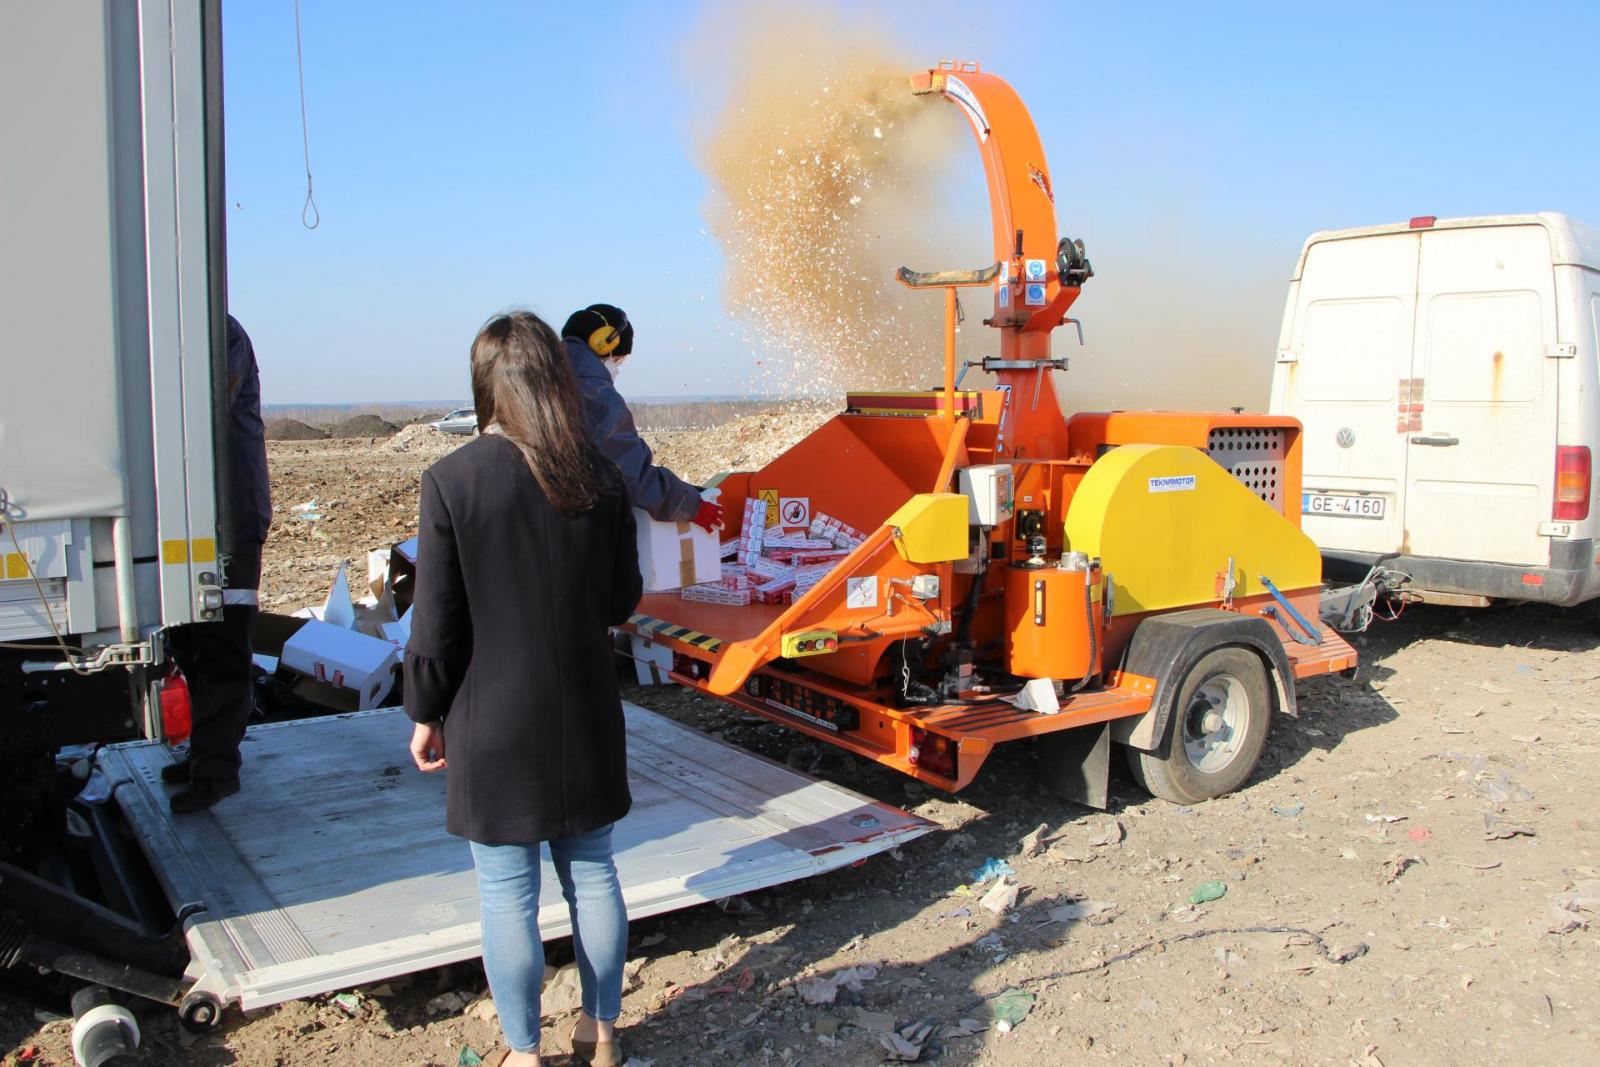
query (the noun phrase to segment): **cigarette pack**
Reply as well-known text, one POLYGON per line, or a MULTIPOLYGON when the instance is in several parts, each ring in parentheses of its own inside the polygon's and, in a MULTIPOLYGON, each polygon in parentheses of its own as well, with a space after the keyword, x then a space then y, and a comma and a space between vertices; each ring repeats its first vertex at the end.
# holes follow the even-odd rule
POLYGON ((752 593, 748 587, 740 589, 730 588, 719 582, 683 587, 680 593, 682 600, 740 606, 747 606, 751 601, 752 593))
POLYGON ((748 564, 761 555, 765 535, 768 504, 766 500, 755 496, 746 500, 737 553, 738 562, 748 564))

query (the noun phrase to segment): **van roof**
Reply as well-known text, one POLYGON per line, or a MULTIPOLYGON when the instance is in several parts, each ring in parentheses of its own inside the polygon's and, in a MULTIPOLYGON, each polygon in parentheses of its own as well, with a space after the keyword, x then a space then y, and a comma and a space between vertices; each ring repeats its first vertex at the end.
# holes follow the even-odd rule
MULTIPOLYGON (((1538 225, 1544 227, 1549 238, 1553 265, 1575 265, 1600 272, 1600 231, 1558 212, 1541 212, 1534 214, 1503 215, 1438 219, 1429 229, 1473 228, 1520 225, 1538 225)), ((1311 235, 1303 246, 1292 280, 1298 281, 1302 276, 1307 255, 1312 246, 1317 243, 1412 231, 1408 221, 1367 227, 1320 231, 1311 235)))

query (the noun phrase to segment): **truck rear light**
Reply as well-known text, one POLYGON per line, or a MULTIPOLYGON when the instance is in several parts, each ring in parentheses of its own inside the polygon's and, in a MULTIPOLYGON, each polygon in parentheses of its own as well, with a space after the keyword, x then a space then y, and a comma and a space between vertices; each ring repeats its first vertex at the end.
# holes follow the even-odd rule
POLYGON ((1435 224, 1437 220, 1436 216, 1419 216, 1413 217, 1409 220, 1409 228, 1414 229, 1430 228, 1435 224))
POLYGON ((158 695, 163 738, 169 743, 181 742, 190 736, 192 724, 190 693, 184 676, 176 667, 158 683, 158 695))
POLYGON ((908 760, 913 766, 948 779, 957 779, 957 747, 955 741, 947 737, 929 732, 919 727, 912 727, 911 732, 911 743, 908 753, 908 760))
POLYGON ((1592 466, 1590 449, 1586 446, 1557 446, 1556 467, 1552 514, 1553 520, 1582 520, 1588 517, 1590 506, 1592 466))

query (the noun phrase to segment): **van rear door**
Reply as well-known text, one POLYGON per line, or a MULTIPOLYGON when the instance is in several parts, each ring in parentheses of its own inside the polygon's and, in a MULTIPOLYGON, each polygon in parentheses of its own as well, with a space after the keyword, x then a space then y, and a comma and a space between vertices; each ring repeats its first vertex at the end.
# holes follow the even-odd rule
POLYGON ((1276 375, 1273 410, 1298 417, 1304 425, 1302 528, 1326 552, 1387 553, 1401 551, 1406 538, 1403 522, 1408 448, 1400 424, 1409 396, 1420 234, 1408 232, 1323 241, 1310 246, 1289 313, 1291 324, 1276 375))
POLYGON ((1405 518, 1410 555, 1531 565, 1549 564, 1549 541, 1538 532, 1541 521, 1550 519, 1557 429, 1557 362, 1546 355, 1556 338, 1554 276, 1548 235, 1539 225, 1428 230, 1421 234, 1415 372, 1424 384, 1420 426, 1409 436, 1405 518))

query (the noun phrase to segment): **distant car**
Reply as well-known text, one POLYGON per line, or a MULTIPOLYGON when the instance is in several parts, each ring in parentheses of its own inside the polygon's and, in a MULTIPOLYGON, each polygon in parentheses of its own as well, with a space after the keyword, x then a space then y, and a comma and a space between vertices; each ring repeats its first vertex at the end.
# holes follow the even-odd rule
POLYGON ((474 433, 477 429, 477 417, 474 409, 458 409, 429 424, 434 428, 445 433, 467 435, 474 433))

